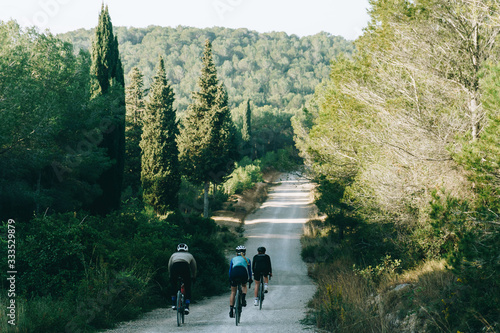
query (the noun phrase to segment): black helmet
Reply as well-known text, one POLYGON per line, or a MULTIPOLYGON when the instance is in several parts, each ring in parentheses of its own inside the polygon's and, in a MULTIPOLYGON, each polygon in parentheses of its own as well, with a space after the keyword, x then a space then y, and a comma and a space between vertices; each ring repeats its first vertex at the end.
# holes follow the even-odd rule
POLYGON ((265 253, 266 252, 266 248, 261 246, 262 247, 260 247, 257 249, 259 253, 265 253))
POLYGON ((180 243, 177 247, 177 251, 188 251, 188 246, 184 243, 180 243))

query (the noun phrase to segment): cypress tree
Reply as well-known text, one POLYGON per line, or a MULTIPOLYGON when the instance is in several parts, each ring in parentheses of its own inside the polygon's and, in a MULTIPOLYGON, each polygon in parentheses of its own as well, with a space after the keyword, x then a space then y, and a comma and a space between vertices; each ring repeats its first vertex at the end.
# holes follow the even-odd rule
POLYGON ((143 197, 146 202, 151 205, 157 214, 164 214, 170 209, 175 209, 178 205, 178 192, 180 188, 181 180, 178 157, 179 153, 176 138, 179 132, 176 117, 176 113, 173 107, 174 97, 173 91, 167 80, 163 58, 160 58, 157 73, 154 78, 146 104, 142 137, 140 145, 142 150, 142 165, 141 178, 143 189, 143 197))
POLYGON ((243 146, 243 150, 248 153, 251 159, 255 158, 254 157, 253 150, 252 138, 251 123, 251 114, 250 101, 248 98, 246 109, 244 113, 243 114, 243 124, 241 134, 242 134, 243 146))
POLYGON ((126 89, 126 147, 125 151, 126 155, 124 179, 124 183, 125 187, 130 186, 133 194, 138 192, 141 185, 141 154, 140 143, 142 132, 142 119, 144 111, 144 100, 143 75, 137 67, 134 67, 129 75, 130 79, 130 83, 126 89))
POLYGON ((223 84, 217 85, 217 92, 215 101, 211 111, 210 146, 210 151, 214 157, 209 174, 212 182, 218 184, 224 182, 229 174, 233 171, 238 154, 237 150, 236 133, 236 129, 232 120, 230 111, 228 105, 228 97, 227 92, 223 84))
POLYGON ((207 39, 202 59, 202 70, 198 83, 200 90, 192 93, 193 102, 189 105, 178 140, 180 153, 179 157, 184 174, 191 182, 204 185, 204 217, 208 217, 208 191, 210 182, 219 183, 233 170, 236 148, 234 126, 231 119, 227 98, 227 93, 223 85, 219 84, 215 67, 212 57, 212 45, 207 39))
POLYGON ((93 99, 100 99, 103 107, 101 115, 102 119, 100 129, 102 133, 102 140, 97 144, 105 150, 113 165, 102 174, 98 181, 102 191, 102 195, 96 199, 91 209, 94 213, 105 214, 119 207, 123 179, 125 152, 125 98, 123 69, 119 55, 117 38, 113 34, 113 28, 109 14, 108 7, 103 5, 101 11, 92 46, 91 59, 91 95, 93 99))

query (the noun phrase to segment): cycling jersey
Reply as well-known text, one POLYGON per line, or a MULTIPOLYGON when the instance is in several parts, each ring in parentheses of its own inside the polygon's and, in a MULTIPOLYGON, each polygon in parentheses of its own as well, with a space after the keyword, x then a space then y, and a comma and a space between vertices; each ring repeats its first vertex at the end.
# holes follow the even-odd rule
POLYGON ((268 275, 268 272, 272 274, 272 270, 271 261, 269 255, 265 254, 258 254, 253 257, 252 271, 253 270, 255 274, 255 272, 264 273, 264 275, 268 275))
POLYGON ((244 267, 246 270, 249 277, 253 276, 252 275, 252 268, 250 259, 245 258, 241 256, 236 256, 231 259, 229 271, 229 276, 231 280, 232 274, 232 272, 235 267, 244 267))

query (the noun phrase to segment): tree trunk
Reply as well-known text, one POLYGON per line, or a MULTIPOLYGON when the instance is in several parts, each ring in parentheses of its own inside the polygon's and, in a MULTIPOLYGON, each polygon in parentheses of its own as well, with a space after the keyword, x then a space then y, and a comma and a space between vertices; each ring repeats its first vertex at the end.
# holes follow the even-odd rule
POLYGON ((476 98, 474 96, 470 102, 471 121, 472 133, 472 140, 474 141, 478 138, 479 134, 480 122, 480 117, 476 98))
POLYGON ((208 218, 209 202, 208 195, 210 182, 206 181, 204 185, 204 209, 203 216, 204 218, 208 218))

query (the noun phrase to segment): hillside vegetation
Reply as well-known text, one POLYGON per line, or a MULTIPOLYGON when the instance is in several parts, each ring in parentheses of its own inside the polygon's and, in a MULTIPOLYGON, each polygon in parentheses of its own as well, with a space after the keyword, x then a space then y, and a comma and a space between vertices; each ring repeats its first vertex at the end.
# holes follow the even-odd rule
MULTIPOLYGON (((195 90, 201 66, 199 59, 202 53, 205 40, 209 39, 213 46, 214 63, 222 80, 227 88, 230 108, 234 109, 250 98, 256 108, 264 107, 286 112, 297 111, 312 97, 315 88, 320 82, 328 77, 330 61, 341 53, 353 53, 353 43, 341 37, 323 33, 299 38, 295 35, 288 35, 283 32, 261 33, 247 29, 211 28, 202 29, 180 26, 175 28, 167 27, 151 26, 147 28, 138 28, 116 27, 115 30, 120 47, 120 51, 126 78, 133 67, 138 67, 143 74, 146 88, 150 85, 159 55, 165 56, 165 66, 168 80, 172 83, 176 98, 175 105, 181 114, 185 111, 191 100, 191 92, 195 90)), ((61 39, 71 42, 78 49, 89 50, 94 30, 79 30, 58 35, 61 39)))
POLYGON ((371 22, 363 35, 356 42, 355 57, 337 57, 332 64, 330 78, 316 89, 316 95, 306 111, 294 119, 297 146, 318 183, 317 204, 323 214, 322 218, 311 222, 304 240, 303 258, 315 263, 313 273, 320 281, 317 300, 313 304, 316 322, 322 327, 338 332, 498 332, 500 328, 500 209, 499 55, 500 7, 497 2, 456 0, 384 1, 371 1, 371 22))
POLYGON ((353 46, 343 39, 325 34, 299 39, 285 34, 259 34, 246 30, 177 28, 113 29, 107 8, 103 5, 97 28, 90 31, 82 30, 59 37, 39 32, 36 28, 23 29, 14 21, 0 22, 0 156, 0 242, 5 249, 9 244, 9 270, 5 259, 1 264, 0 304, 5 308, 16 301, 10 317, 1 316, 0 331, 34 332, 93 331, 136 316, 154 306, 164 306, 169 303, 168 259, 180 241, 188 243, 200 265, 200 274, 192 301, 226 290, 227 282, 220 279, 209 281, 210 277, 228 274, 224 251, 234 248, 241 231, 233 232, 209 219, 210 213, 221 208, 230 195, 242 192, 261 180, 265 170, 290 170, 297 157, 292 138, 291 118, 312 95, 315 85, 327 77, 329 60, 339 51, 351 52, 353 46), (15 293, 7 292, 10 287, 6 271, 17 269, 15 293), (73 33, 75 46, 67 41, 73 33))

